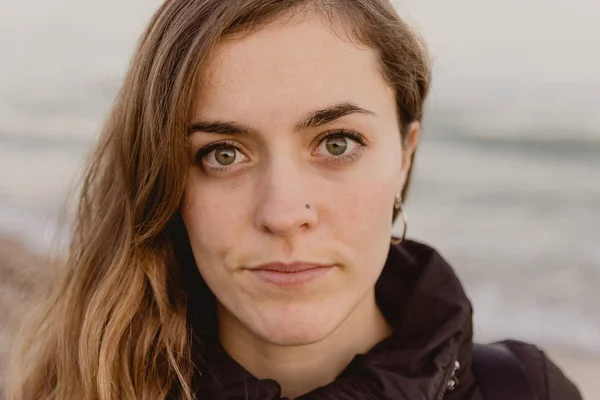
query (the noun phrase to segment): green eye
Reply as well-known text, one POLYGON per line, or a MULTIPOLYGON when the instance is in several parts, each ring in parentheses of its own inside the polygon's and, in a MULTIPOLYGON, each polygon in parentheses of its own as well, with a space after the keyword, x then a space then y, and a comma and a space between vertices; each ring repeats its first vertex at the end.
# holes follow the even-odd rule
POLYGON ((213 172, 223 172, 234 167, 246 158, 243 153, 234 142, 226 141, 213 143, 199 150, 194 157, 195 163, 200 165, 205 170, 213 172))
POLYGON ((331 132, 322 139, 317 150, 321 154, 325 156, 330 156, 331 161, 341 162, 347 155, 354 155, 366 146, 366 141, 362 136, 352 131, 342 130, 337 130, 331 132))
POLYGON ((332 138, 326 138, 326 147, 329 153, 333 155, 341 155, 345 152, 348 147, 348 143, 347 138, 343 137, 334 137, 332 138))
POLYGON ((232 148, 228 147, 221 147, 223 148, 216 149, 214 158, 219 164, 224 166, 231 165, 235 161, 236 157, 236 150, 232 148))

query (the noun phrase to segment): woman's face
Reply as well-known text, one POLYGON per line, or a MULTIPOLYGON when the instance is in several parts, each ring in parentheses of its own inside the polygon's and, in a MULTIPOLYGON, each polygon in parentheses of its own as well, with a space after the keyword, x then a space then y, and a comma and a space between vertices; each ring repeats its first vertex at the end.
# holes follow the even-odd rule
POLYGON ((300 23, 266 28, 243 38, 224 40, 217 48, 208 66, 201 73, 192 112, 193 133, 189 136, 194 163, 191 167, 182 213, 199 271, 218 300, 220 320, 233 321, 249 334, 267 342, 285 345, 317 342, 325 338, 346 320, 371 293, 388 255, 394 197, 404 184, 414 143, 402 150, 393 89, 383 80, 376 50, 362 48, 332 33, 327 23, 316 17, 300 23), (264 270, 256 267, 273 262, 290 263, 301 262, 332 266, 328 268, 298 272, 310 265, 295 265, 264 270))

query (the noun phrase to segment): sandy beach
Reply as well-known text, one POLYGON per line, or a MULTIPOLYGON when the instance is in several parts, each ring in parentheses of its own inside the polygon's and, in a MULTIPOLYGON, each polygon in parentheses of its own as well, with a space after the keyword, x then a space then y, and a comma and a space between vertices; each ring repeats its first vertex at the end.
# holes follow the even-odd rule
MULTIPOLYGON (((44 258, 31 252, 24 244, 8 237, 0 237, 0 314, 2 318, 0 325, 0 389, 3 385, 9 353, 22 317, 40 299, 40 293, 46 289, 52 280, 52 271, 48 270, 44 258)), ((598 392, 596 385, 597 380, 600 375, 600 356, 588 355, 576 350, 556 347, 543 349, 579 387, 586 400, 593 400, 597 398, 598 392)), ((0 390, 0 400, 2 397, 0 390)))

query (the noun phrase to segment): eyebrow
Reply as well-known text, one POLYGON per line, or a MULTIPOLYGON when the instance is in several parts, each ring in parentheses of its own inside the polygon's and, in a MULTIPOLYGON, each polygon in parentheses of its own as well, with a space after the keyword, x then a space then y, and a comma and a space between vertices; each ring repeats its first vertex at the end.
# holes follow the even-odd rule
MULTIPOLYGON (((294 131, 297 132, 313 128, 319 127, 351 114, 376 115, 374 112, 360 107, 354 103, 344 102, 311 112, 304 118, 295 125, 294 131)), ((256 130, 252 127, 234 122, 205 119, 201 119, 192 123, 188 130, 188 137, 196 132, 203 132, 216 134, 237 135, 246 135, 256 130)))

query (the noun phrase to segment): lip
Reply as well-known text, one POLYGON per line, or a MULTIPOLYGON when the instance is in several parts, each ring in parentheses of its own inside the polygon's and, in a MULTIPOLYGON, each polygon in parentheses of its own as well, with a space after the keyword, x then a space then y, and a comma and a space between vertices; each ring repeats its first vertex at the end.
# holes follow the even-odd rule
POLYGON ((332 264, 318 264, 302 262, 289 263, 291 264, 281 263, 274 263, 264 264, 257 267, 248 269, 253 275, 266 282, 281 287, 291 287, 303 285, 323 276, 331 271, 336 266, 332 264))

